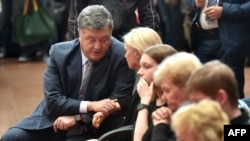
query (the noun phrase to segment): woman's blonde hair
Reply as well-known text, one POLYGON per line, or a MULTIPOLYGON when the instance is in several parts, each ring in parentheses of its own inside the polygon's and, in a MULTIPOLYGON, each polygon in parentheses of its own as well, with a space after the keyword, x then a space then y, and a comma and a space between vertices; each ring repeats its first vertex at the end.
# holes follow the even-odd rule
POLYGON ((162 44, 162 41, 160 35, 154 30, 148 27, 138 27, 131 29, 130 32, 129 32, 123 36, 123 37, 125 44, 126 44, 138 51, 141 55, 143 53, 144 49, 148 48, 147 47, 159 44, 162 44))
POLYGON ((202 64, 197 57, 193 54, 185 52, 179 52, 175 54, 165 58, 161 64, 158 67, 154 74, 154 82, 156 85, 160 85, 161 82, 164 77, 168 77, 172 82, 175 85, 179 87, 181 87, 185 86, 188 79, 194 71, 202 66, 202 64))
POLYGON ((218 102, 212 100, 204 99, 198 103, 189 105, 182 107, 173 114, 171 118, 172 119, 171 124, 172 127, 175 132, 178 129, 183 128, 189 130, 189 133, 198 141, 223 141, 224 131, 224 126, 225 124, 229 124, 229 119, 225 112, 222 109, 218 102))

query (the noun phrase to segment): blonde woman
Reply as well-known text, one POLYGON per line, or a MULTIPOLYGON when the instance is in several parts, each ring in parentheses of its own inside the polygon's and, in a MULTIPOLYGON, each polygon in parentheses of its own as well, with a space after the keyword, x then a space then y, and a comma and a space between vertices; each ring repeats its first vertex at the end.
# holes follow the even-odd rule
POLYGON ((146 27, 138 27, 133 29, 129 32, 130 33, 125 34, 123 38, 124 39, 125 47, 126 52, 125 57, 128 63, 129 68, 137 71, 140 67, 139 61, 144 50, 150 46, 156 45, 158 44, 162 44, 162 42, 161 38, 158 33, 154 30, 150 28, 146 27))
POLYGON ((216 101, 205 99, 196 104, 192 104, 190 105, 184 106, 175 112, 171 118, 171 126, 176 135, 177 139, 177 141, 223 141, 224 130, 224 126, 225 124, 229 124, 229 119, 227 115, 216 101))

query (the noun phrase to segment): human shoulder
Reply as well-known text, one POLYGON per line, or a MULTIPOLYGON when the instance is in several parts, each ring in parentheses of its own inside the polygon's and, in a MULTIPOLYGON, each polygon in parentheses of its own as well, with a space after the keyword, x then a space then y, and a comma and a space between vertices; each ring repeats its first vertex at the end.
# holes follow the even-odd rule
MULTIPOLYGON (((111 41, 110 49, 114 55, 116 54, 121 55, 125 54, 124 43, 113 37, 112 36, 111 41)), ((124 57, 123 55, 122 57, 124 57)))
POLYGON ((59 42, 54 44, 51 46, 55 48, 66 49, 72 49, 72 48, 80 45, 79 39, 74 39, 74 40, 59 42))
POLYGON ((53 44, 50 49, 49 53, 52 58, 60 60, 64 58, 68 58, 68 56, 74 56, 79 53, 80 55, 80 52, 77 50, 80 50, 80 46, 79 41, 80 40, 76 39, 75 40, 60 42, 53 44))
POLYGON ((233 125, 250 125, 250 121, 249 112, 244 108, 239 108, 241 112, 241 115, 238 116, 232 119, 230 119, 230 124, 233 125))

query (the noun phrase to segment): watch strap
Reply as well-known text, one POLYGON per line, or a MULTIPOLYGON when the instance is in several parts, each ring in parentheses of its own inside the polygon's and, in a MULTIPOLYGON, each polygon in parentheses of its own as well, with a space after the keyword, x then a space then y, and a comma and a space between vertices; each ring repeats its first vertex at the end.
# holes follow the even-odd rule
POLYGON ((149 107, 149 105, 141 103, 140 102, 137 106, 137 109, 138 111, 144 109, 148 109, 149 107))

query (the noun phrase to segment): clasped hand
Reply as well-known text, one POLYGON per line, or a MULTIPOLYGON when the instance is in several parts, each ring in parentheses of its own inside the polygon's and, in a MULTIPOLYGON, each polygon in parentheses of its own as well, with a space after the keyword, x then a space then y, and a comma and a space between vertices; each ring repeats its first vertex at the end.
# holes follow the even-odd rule
POLYGON ((100 108, 102 111, 97 112, 93 115, 92 124, 95 128, 99 128, 100 125, 105 118, 111 114, 115 113, 116 111, 120 110, 120 106, 116 98, 115 100, 107 101, 103 101, 104 103, 105 104, 101 107, 100 108))
MULTIPOLYGON (((88 111, 99 112, 103 113, 102 114, 102 120, 109 115, 113 113, 118 109, 117 106, 117 99, 102 99, 104 100, 96 101, 89 102, 88 107, 88 111)), ((67 130, 71 127, 75 126, 77 122, 76 123, 75 116, 73 115, 69 115, 65 116, 61 116, 56 119, 53 125, 54 131, 57 132, 59 130, 67 130)), ((98 117, 96 116, 95 116, 96 118, 98 117)))
POLYGON ((165 107, 163 106, 155 110, 152 114, 152 118, 153 124, 154 126, 160 123, 162 123, 169 124, 170 122, 170 118, 172 114, 172 112, 170 108, 169 107, 165 107))
POLYGON ((76 125, 77 121, 76 123, 75 116, 71 115, 73 116, 70 115, 68 116, 61 116, 56 119, 53 125, 54 131, 57 132, 59 130, 67 130, 71 127, 75 125, 76 125))

